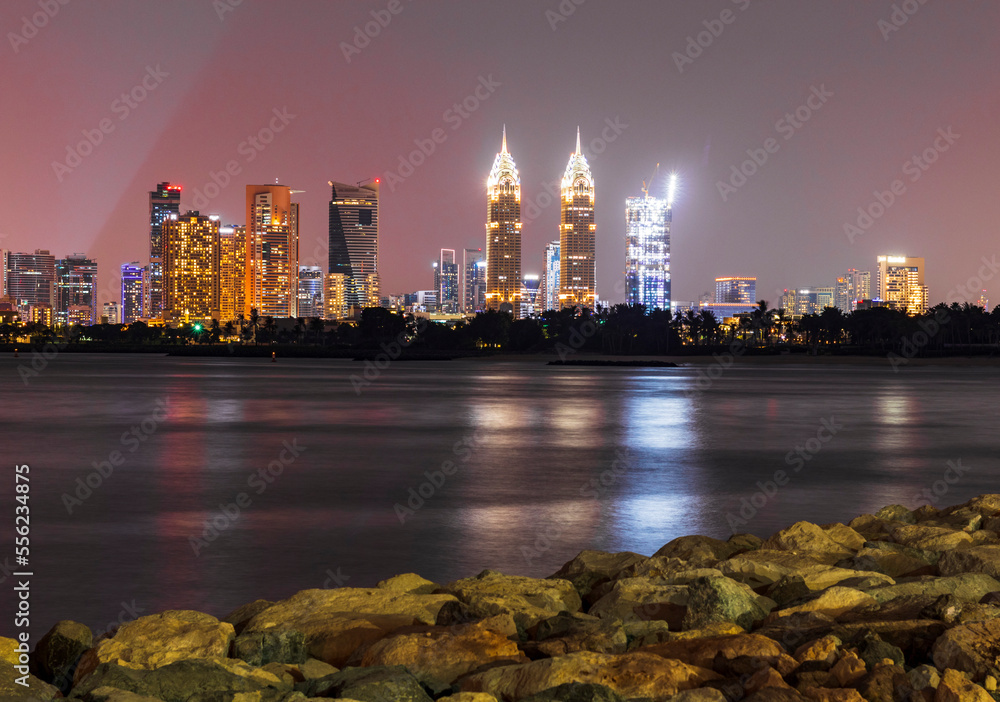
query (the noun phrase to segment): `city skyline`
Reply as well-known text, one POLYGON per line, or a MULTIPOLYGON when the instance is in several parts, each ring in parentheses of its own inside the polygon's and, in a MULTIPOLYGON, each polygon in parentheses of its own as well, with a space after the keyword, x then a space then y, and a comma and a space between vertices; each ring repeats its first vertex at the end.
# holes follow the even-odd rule
MULTIPOLYGON (((8 114, 0 151, 16 167, 0 175, 6 193, 0 247, 20 251, 83 252, 101 262, 146 261, 146 204, 134 195, 165 179, 185 187, 184 207, 219 214, 224 222, 241 221, 243 184, 283 181, 302 189, 302 261, 306 265, 325 265, 313 251, 326 240, 324 184, 330 176, 403 178, 383 191, 382 287, 393 293, 426 287, 425 274, 408 263, 443 248, 480 247, 482 213, 475 194, 503 123, 523 158, 524 252, 542 252, 558 224, 558 208, 543 206, 567 150, 563 137, 579 124, 587 138, 583 145, 602 189, 597 215, 598 281, 602 298, 621 303, 625 295, 600 282, 615 280, 621 270, 620 205, 656 161, 682 175, 672 246, 673 258, 686 264, 673 274, 673 298, 696 301, 714 276, 752 260, 762 297, 773 300, 788 285, 814 285, 885 252, 916 252, 936 262, 926 281, 933 301, 966 280, 994 253, 991 237, 998 212, 989 175, 1000 150, 989 116, 996 110, 998 77, 976 70, 996 57, 989 33, 1000 13, 994 3, 924 4, 905 26, 885 37, 879 27, 890 9, 867 3, 807 8, 791 3, 732 5, 735 21, 693 60, 687 45, 718 12, 685 3, 623 3, 589 3, 553 24, 537 4, 515 2, 503 8, 475 2, 449 7, 405 8, 379 36, 347 62, 343 49, 380 3, 295 4, 282 8, 244 2, 220 18, 210 4, 180 1, 167 7, 111 2, 86 14, 70 5, 9 57, 1 85, 33 108, 8 114), (773 136, 781 148, 724 202, 717 189, 773 136), (469 34, 433 53, 424 50, 445 21, 469 34), (816 88, 834 94, 804 123, 794 116, 816 88), (109 105, 145 80, 145 99, 126 113, 109 105), (268 63, 248 51, 253 42, 272 42, 282 59, 268 63), (510 36, 524 36, 524 55, 496 61, 510 36), (324 85, 348 94, 363 91, 367 100, 329 104, 324 85), (198 116, 199 128, 192 129, 193 108, 222 94, 236 96, 198 116), (107 117, 114 128, 95 146, 77 148, 100 124, 107 117), (782 274, 796 259, 816 262, 797 279, 782 274), (935 143, 944 150, 925 172, 916 164, 935 143), (627 39, 627 45, 648 47, 642 57, 606 49, 627 39), (265 100, 247 95, 258 82, 274 87, 265 100), (126 25, 135 42, 109 42, 126 25), (583 70, 574 65, 580 46, 588 46, 583 70), (864 106, 878 105, 878 118, 861 118, 864 106), (468 95, 477 110, 455 112, 468 95), (875 192, 895 198, 890 208, 880 204, 875 192), (938 55, 926 49, 942 43, 953 49, 938 55), (849 240, 845 223, 864 232, 849 240), (896 179, 906 187, 902 195, 891 194, 896 179), (557 99, 552 75, 565 83, 557 99)), ((14 32, 32 4, 4 6, 0 23, 14 32)))

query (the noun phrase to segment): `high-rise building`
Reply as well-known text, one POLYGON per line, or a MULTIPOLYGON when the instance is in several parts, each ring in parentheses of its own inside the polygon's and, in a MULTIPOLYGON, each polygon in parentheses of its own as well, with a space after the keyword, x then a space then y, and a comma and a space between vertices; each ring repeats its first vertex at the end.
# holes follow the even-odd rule
POLYGON ((846 314, 852 311, 852 303, 850 285, 847 277, 839 277, 836 282, 834 296, 834 306, 842 312, 846 314))
POLYGON ((217 216, 202 216, 198 211, 190 211, 183 215, 170 215, 162 224, 163 278, 163 317, 166 322, 209 322, 220 317, 221 281, 219 220, 217 216))
POLYGON ((626 303, 636 305, 645 305, 647 309, 670 309, 670 233, 672 218, 672 203, 677 177, 671 175, 668 198, 650 197, 647 186, 644 182, 643 196, 627 197, 626 205, 626 303))
POLYGON ((715 303, 731 304, 756 305, 756 277, 722 277, 716 279, 716 288, 715 303))
POLYGON ((872 300, 871 271, 861 271, 852 268, 848 270, 847 275, 848 287, 851 306, 851 311, 856 310, 858 301, 868 300, 872 300))
POLYGON ((472 314, 485 309, 486 267, 485 257, 482 249, 472 249, 466 248, 463 253, 462 281, 463 297, 463 313, 472 314))
POLYGON ((220 227, 220 323, 236 321, 241 314, 245 315, 246 273, 246 226, 232 226, 220 227))
POLYGON ((13 252, 8 253, 8 294, 13 301, 22 318, 26 320, 31 319, 29 308, 35 306, 41 309, 48 309, 47 316, 51 325, 52 309, 55 298, 55 257, 47 250, 36 250, 33 254, 13 252))
POLYGON ((4 249, 0 249, 0 301, 7 297, 9 293, 8 286, 8 282, 9 250, 4 249))
POLYGON ((323 318, 325 314, 323 297, 324 277, 322 269, 318 266, 299 266, 298 281, 298 316, 304 318, 318 317, 323 318))
POLYGON ((101 323, 116 325, 120 324, 120 309, 118 301, 110 301, 103 303, 102 308, 101 323))
POLYGON ((560 239, 560 308, 580 306, 584 308, 595 309, 597 299, 596 282, 596 239, 595 206, 595 183, 587 160, 581 149, 580 133, 578 128, 576 151, 571 155, 562 180, 560 239))
POLYGON ((347 317, 349 309, 347 298, 348 276, 343 273, 328 273, 325 279, 324 294, 325 318, 329 320, 343 319, 347 317))
POLYGON ((121 264, 121 323, 130 324, 146 316, 148 307, 146 302, 148 294, 147 282, 148 274, 148 269, 140 266, 138 261, 121 264))
POLYGON ((784 289, 780 298, 778 306, 778 309, 784 310, 786 315, 789 317, 795 316, 797 307, 797 291, 794 289, 784 289))
POLYGON ((540 286, 541 291, 540 312, 560 309, 559 299, 560 283, 560 244, 559 239, 546 244, 544 255, 544 266, 540 286))
POLYGON ((521 297, 522 301, 521 310, 521 319, 538 316, 541 311, 540 306, 542 301, 540 276, 533 274, 524 274, 522 282, 522 288, 521 297))
POLYGON ((438 304, 440 312, 446 314, 454 314, 459 312, 459 271, 454 249, 441 249, 439 259, 434 268, 435 272, 435 288, 438 292, 438 304))
POLYGON ((246 185, 246 268, 245 273, 244 314, 248 316, 254 308, 261 317, 287 318, 296 317, 299 243, 299 204, 291 202, 292 190, 286 185, 246 185))
POLYGON ((78 323, 88 326, 96 322, 97 263, 82 253, 74 253, 63 259, 57 259, 55 266, 55 283, 54 318, 57 325, 70 325, 69 312, 71 308, 76 308, 74 316, 78 323), (90 311, 86 315, 83 308, 90 311))
POLYGON ((487 181, 486 309, 512 313, 516 320, 520 312, 521 274, 521 190, 519 173, 512 157, 507 148, 506 135, 504 127, 501 151, 496 156, 487 181))
POLYGON ((910 315, 922 314, 928 307, 928 290, 924 283, 924 258, 917 258, 901 256, 877 256, 877 297, 887 306, 906 311, 910 315))
POLYGON ((145 312, 150 317, 160 317, 163 308, 162 251, 162 222, 171 215, 180 215, 181 186, 162 181, 154 191, 149 192, 150 256, 149 270, 148 308, 145 312))
POLYGON ((816 300, 816 311, 818 314, 823 312, 824 309, 828 307, 834 307, 834 303, 836 290, 835 287, 820 287, 815 288, 816 300))
POLYGON ((345 286, 345 301, 348 306, 365 307, 379 306, 378 256, 379 252, 379 213, 380 179, 372 182, 350 185, 329 180, 332 191, 329 206, 329 259, 328 274, 339 274, 344 276, 345 286))

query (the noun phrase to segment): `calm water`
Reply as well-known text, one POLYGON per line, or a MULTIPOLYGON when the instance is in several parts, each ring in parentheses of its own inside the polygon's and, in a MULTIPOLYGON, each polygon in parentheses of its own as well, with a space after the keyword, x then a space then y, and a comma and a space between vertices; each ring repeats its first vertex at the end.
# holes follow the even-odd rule
MULTIPOLYGON (((999 491, 1000 446, 996 409, 1000 370, 926 367, 893 374, 887 366, 745 366, 728 370, 704 392, 693 394, 699 369, 554 368, 524 362, 395 363, 358 396, 349 380, 361 364, 337 360, 180 359, 146 356, 65 354, 24 386, 9 354, 0 359, 0 402, 4 472, 1 562, 12 563, 13 464, 31 466, 33 603, 32 632, 36 640, 59 618, 74 618, 102 631, 113 621, 173 608, 193 608, 221 616, 246 601, 283 598, 301 589, 342 584, 366 586, 395 573, 414 571, 441 583, 488 568, 545 577, 584 548, 652 553, 672 538, 693 532, 727 538, 732 514, 780 469, 791 478, 741 529, 765 535, 796 520, 841 521, 890 503, 917 504, 920 493, 942 479, 949 460, 960 460, 969 470, 939 503, 954 504, 981 492, 999 491), (98 462, 110 460, 116 450, 124 462, 81 504, 64 504, 98 462), (212 517, 224 528, 196 554, 191 544, 212 517), (798 445, 818 449, 797 473, 786 457, 798 445), (423 483, 424 503, 400 520, 397 511, 423 483), (219 511, 242 493, 251 501, 233 521, 219 511), (825 418, 842 426, 826 444, 815 440, 825 418), (303 447, 297 458, 283 447, 303 447)), ((12 598, 4 594, 1 634, 11 636, 12 598)))

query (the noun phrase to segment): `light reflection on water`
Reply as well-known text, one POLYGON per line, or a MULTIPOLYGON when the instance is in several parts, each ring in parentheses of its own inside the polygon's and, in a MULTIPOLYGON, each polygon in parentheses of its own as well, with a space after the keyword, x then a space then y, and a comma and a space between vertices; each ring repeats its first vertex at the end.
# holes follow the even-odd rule
MULTIPOLYGON (((674 537, 693 532, 728 537, 728 517, 782 469, 790 483, 753 513, 744 529, 763 535, 801 519, 819 522, 843 521, 894 502, 914 505, 921 491, 943 475, 947 461, 960 458, 972 468, 945 501, 952 504, 991 490, 1000 458, 993 401, 1000 370, 916 367, 898 375, 881 366, 741 366, 728 370, 710 388, 695 393, 696 369, 554 368, 534 363, 466 362, 393 364, 358 397, 348 379, 358 364, 327 360, 176 359, 155 357, 62 355, 25 389, 12 358, 0 359, 0 403, 6 460, 32 465, 34 601, 33 634, 39 637, 57 619, 72 618, 96 625, 117 617, 122 601, 134 601, 148 613, 168 608, 199 608, 218 615, 260 597, 275 599, 325 582, 329 570, 349 576, 348 585, 368 585, 396 573, 413 571, 440 582, 473 574, 486 567, 544 577, 585 547, 651 553, 674 537), (115 449, 126 461, 70 516, 62 496, 115 449), (190 542, 243 491, 252 501, 195 555, 190 542), (824 417, 844 427, 796 472, 787 458, 816 435, 824 417), (131 453, 121 435, 150 415, 164 397, 169 417, 131 453), (294 462, 279 464, 285 441, 306 447, 294 462)), ((8 490, 2 492, 5 510, 12 508, 8 490)))

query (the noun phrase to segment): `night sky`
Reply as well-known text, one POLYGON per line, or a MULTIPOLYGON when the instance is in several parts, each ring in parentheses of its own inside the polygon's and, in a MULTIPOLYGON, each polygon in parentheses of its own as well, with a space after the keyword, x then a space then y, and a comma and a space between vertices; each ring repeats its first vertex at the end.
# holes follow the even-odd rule
MULTIPOLYGON (((102 0, 72 0, 25 32, 24 21, 53 0, 5 0, 0 7, 0 89, 2 93, 0 247, 15 250, 49 249, 59 257, 78 250, 96 257, 101 267, 100 302, 110 299, 120 262, 148 259, 147 192, 164 179, 183 185, 182 209, 195 208, 194 196, 232 161, 239 174, 200 210, 243 224, 245 183, 281 183, 301 190, 301 263, 326 265, 328 180, 353 182, 387 175, 440 128, 434 150, 403 181, 383 186, 380 266, 384 295, 432 287, 431 263, 440 248, 485 247, 485 181, 506 122, 510 149, 520 169, 525 217, 522 270, 540 274, 544 244, 558 236, 559 207, 550 204, 529 221, 530 203, 545 203, 544 184, 561 176, 580 125, 585 148, 603 135, 589 154, 597 186, 598 291, 602 300, 623 301, 624 198, 638 193, 658 162, 681 175, 673 225, 673 298, 694 301, 721 275, 758 275, 758 296, 777 304, 780 288, 829 285, 849 267, 874 270, 877 253, 925 256, 932 305, 1000 255, 998 182, 1000 87, 1000 3, 995 0, 911 0, 896 6, 891 2, 575 0, 433 1, 102 0), (898 179, 904 190, 868 230, 851 240, 843 229, 898 179), (718 192, 751 149, 768 160, 734 192, 718 192), (85 136, 102 127, 108 133, 74 168, 54 168, 85 136), (390 22, 359 51, 353 43, 374 12, 390 22), (271 124, 283 128, 259 151, 246 140, 271 124), (924 170, 908 161, 936 144, 945 150, 924 170), (808 121, 794 126, 784 116, 807 104, 808 121), (677 63, 699 32, 706 47, 677 63), (461 116, 452 106, 467 99, 478 108, 461 116), (129 106, 121 97, 132 89, 144 99, 129 106)), ((1000 303, 1000 283, 985 282, 995 299, 1000 303)), ((653 182, 653 192, 666 190, 666 177, 653 182)))

